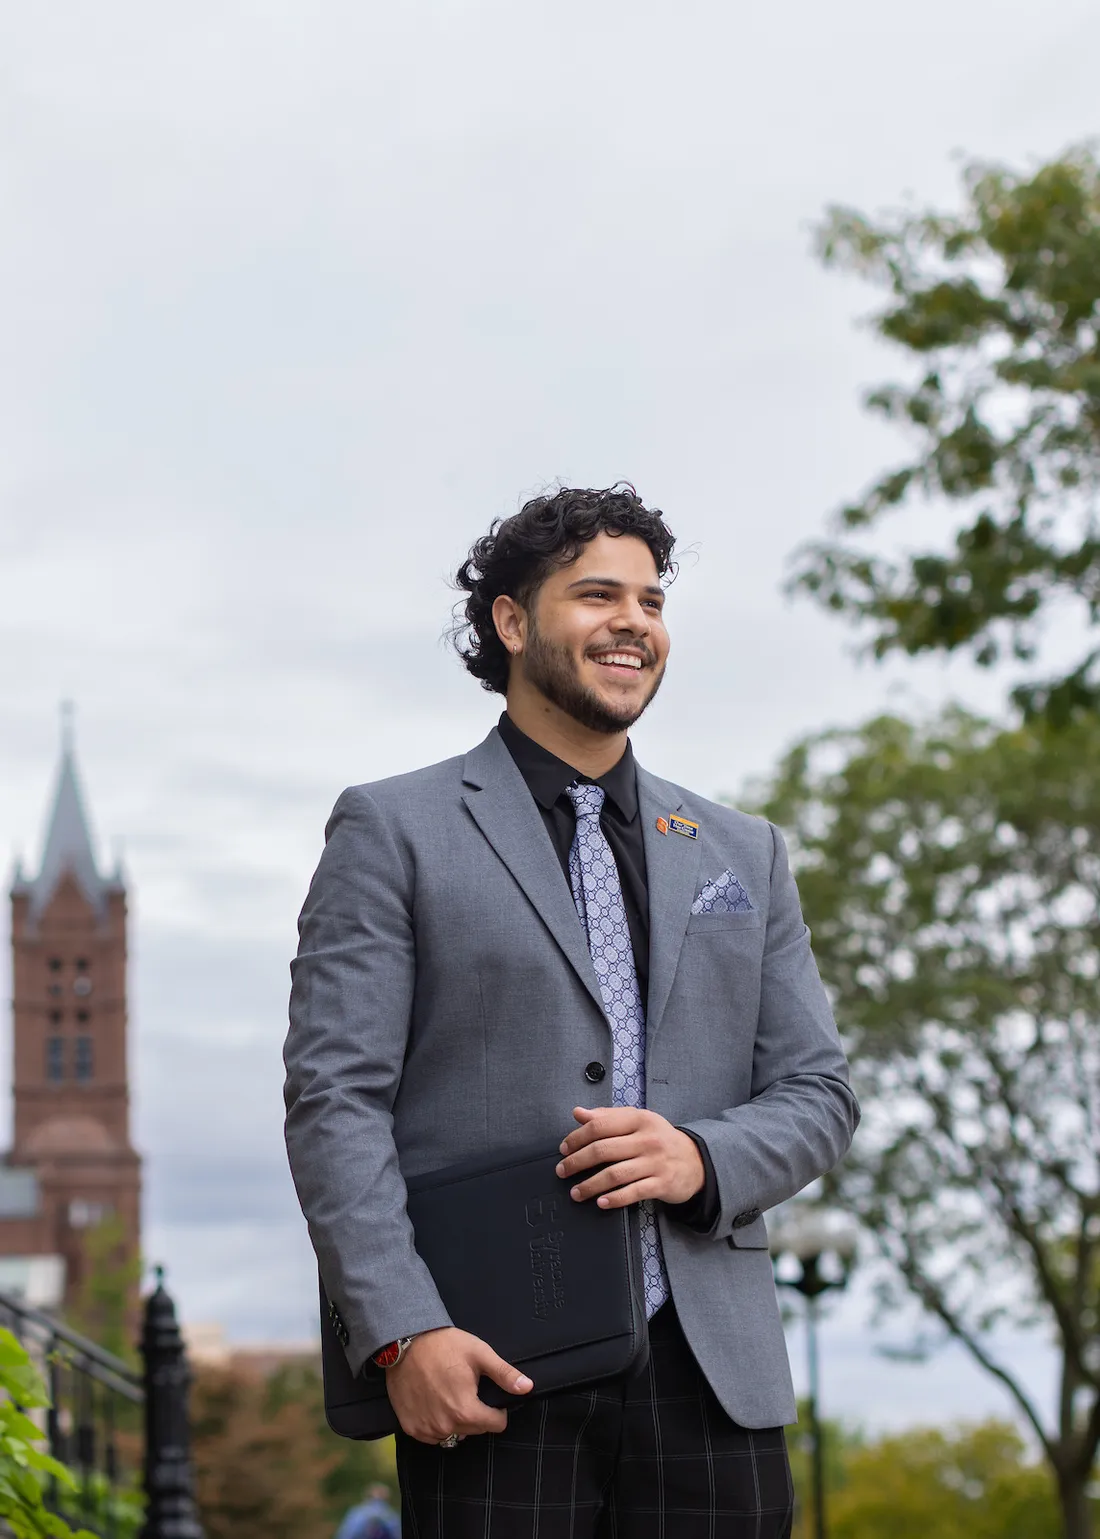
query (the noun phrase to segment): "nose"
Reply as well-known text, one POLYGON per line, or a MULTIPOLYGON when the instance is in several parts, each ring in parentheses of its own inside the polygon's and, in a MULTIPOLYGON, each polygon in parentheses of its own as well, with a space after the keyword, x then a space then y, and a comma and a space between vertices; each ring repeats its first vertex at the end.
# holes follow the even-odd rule
POLYGON ((639 598, 624 593, 611 622, 612 630, 626 633, 639 638, 646 638, 650 633, 651 616, 643 606, 639 598))

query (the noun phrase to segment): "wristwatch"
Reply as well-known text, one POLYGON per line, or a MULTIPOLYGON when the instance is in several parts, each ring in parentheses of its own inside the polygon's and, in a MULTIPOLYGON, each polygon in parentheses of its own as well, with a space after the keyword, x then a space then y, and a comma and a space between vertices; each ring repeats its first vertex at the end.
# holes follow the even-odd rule
POLYGON ((377 1367, 385 1369, 395 1367, 403 1358, 412 1343, 413 1337, 402 1337, 383 1347, 373 1355, 371 1360, 377 1367))

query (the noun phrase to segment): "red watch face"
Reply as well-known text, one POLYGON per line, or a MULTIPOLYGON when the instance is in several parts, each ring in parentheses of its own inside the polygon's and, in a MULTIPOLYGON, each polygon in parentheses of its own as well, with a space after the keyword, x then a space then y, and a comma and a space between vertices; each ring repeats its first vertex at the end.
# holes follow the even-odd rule
POLYGON ((395 1341, 381 1349, 374 1355, 373 1361, 379 1368, 386 1368, 395 1365, 401 1355, 400 1344, 395 1341))

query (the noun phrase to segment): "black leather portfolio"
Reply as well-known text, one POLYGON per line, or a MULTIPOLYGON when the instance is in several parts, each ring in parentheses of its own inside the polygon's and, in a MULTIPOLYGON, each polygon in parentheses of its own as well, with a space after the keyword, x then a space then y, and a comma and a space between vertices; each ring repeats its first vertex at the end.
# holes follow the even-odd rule
MULTIPOLYGON (((507 1152, 408 1180, 408 1205, 416 1244, 454 1324, 486 1340, 507 1361, 526 1373, 535 1383, 530 1395, 516 1398, 483 1377, 478 1391, 485 1402, 504 1407, 552 1391, 639 1371, 649 1356, 637 1206, 604 1211, 592 1200, 579 1204, 569 1197, 569 1185, 555 1174, 560 1152, 507 1152)), ((321 1337, 326 1414, 332 1430, 350 1439, 377 1439, 395 1431, 398 1423, 387 1398, 385 1372, 368 1363, 360 1375, 352 1375, 340 1338, 340 1320, 321 1284, 321 1337)))

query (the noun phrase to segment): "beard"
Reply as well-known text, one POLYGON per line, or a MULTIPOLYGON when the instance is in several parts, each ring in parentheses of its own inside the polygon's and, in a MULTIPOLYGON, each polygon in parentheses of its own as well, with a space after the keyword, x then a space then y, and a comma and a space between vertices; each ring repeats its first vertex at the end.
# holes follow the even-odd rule
MULTIPOLYGON (((630 727, 639 719, 658 691, 664 675, 663 667, 656 672, 652 685, 640 705, 610 705, 580 681, 576 665, 568 648, 551 640, 540 631, 532 616, 530 621, 523 662, 527 680, 554 705, 588 730, 613 735, 630 727)), ((647 661, 653 657, 644 643, 640 643, 647 655, 647 661)))

